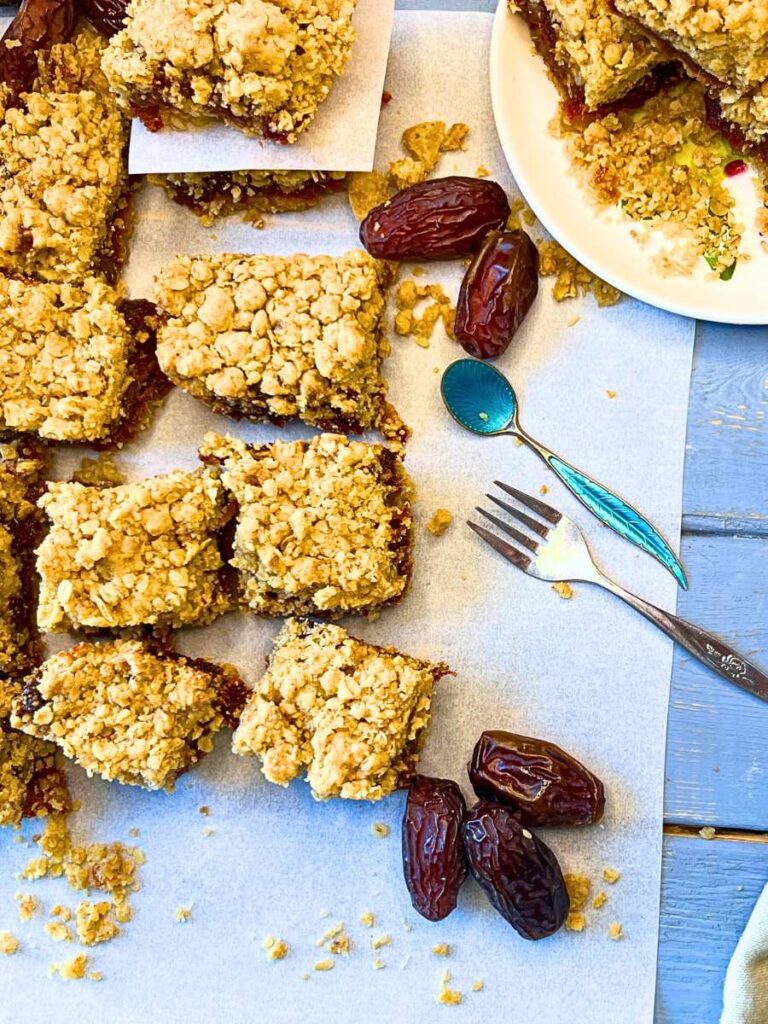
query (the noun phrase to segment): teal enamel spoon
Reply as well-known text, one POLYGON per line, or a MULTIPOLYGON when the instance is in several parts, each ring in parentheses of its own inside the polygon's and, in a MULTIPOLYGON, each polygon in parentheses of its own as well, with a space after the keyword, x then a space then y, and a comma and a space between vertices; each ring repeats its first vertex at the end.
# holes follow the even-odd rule
POLYGON ((513 387, 503 374, 488 363, 473 359, 460 359, 447 367, 441 381, 441 394, 446 407, 458 424, 474 433, 485 436, 515 436, 532 449, 572 492, 589 511, 615 532, 652 555, 669 570, 684 590, 688 587, 686 574, 679 560, 657 529, 636 509, 606 487, 565 461, 525 432, 519 423, 519 404, 513 387))

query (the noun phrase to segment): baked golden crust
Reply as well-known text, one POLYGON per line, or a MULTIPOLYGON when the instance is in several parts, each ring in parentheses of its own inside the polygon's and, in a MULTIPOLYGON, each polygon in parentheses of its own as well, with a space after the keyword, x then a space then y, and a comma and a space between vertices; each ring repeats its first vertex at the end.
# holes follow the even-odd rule
POLYGON ((306 769, 307 778, 316 799, 337 798, 377 800, 389 794, 412 774, 418 758, 418 745, 429 722, 433 686, 449 668, 399 653, 395 648, 374 646, 354 638, 338 625, 310 623, 293 619, 288 621, 276 638, 267 671, 253 691, 233 737, 233 751, 238 754, 259 755, 263 772, 268 780, 284 786, 306 769))
POLYGON ((357 0, 131 0, 124 29, 111 39, 101 65, 123 109, 158 116, 173 125, 173 114, 193 119, 219 118, 250 134, 273 136, 292 143, 309 124, 347 62, 355 35, 351 22, 357 0))
POLYGON ((186 625, 211 622, 230 607, 222 572, 223 563, 217 542, 217 533, 231 516, 217 470, 203 469, 190 473, 179 470, 136 483, 100 488, 75 483, 51 482, 39 503, 50 519, 50 530, 37 552, 37 568, 40 579, 38 625, 45 631, 87 630, 132 627, 142 625, 177 628, 186 625))
POLYGON ((535 43, 560 85, 565 85, 571 99, 578 93, 588 111, 619 101, 668 60, 643 32, 616 12, 610 0, 510 0, 509 8, 520 13, 531 26, 535 43))
POLYGON ((409 582, 412 538, 411 483, 398 456, 383 446, 354 441, 340 435, 324 434, 309 441, 281 442, 259 447, 215 434, 207 434, 201 448, 201 458, 223 464, 222 483, 239 504, 232 565, 239 571, 239 596, 244 605, 255 612, 268 615, 313 614, 335 618, 347 612, 366 613, 401 598, 409 582))
POLYGON ((101 279, 87 277, 81 285, 32 282, 0 277, 0 431, 37 433, 39 437, 68 442, 97 441, 107 436, 124 414, 123 401, 130 382, 130 364, 133 342, 127 323, 117 307, 118 294, 101 279))
POLYGON ((373 427, 400 438, 407 432, 385 399, 386 385, 379 371, 386 346, 381 330, 387 285, 392 275, 391 267, 358 250, 341 257, 296 255, 289 257, 254 255, 180 256, 160 271, 155 299, 168 316, 158 331, 157 356, 162 370, 179 386, 226 414, 281 423, 295 417, 325 429, 357 433, 373 427))
POLYGON ((26 684, 21 698, 16 702, 10 724, 30 735, 51 741, 91 775, 151 789, 167 788, 213 748, 213 736, 227 724, 228 713, 222 702, 226 691, 224 670, 213 664, 198 662, 134 639, 119 639, 103 643, 84 642, 49 658, 26 684))
POLYGON ((35 817, 68 810, 70 803, 65 780, 56 763, 56 751, 53 745, 23 734, 8 728, 5 722, 0 722, 0 826, 18 826, 23 817, 35 817))
POLYGON ((768 6, 764 0, 653 0, 615 0, 616 8, 622 13, 634 19, 638 25, 682 56, 693 70, 699 70, 705 78, 742 91, 748 91, 762 84, 768 77, 768 6))

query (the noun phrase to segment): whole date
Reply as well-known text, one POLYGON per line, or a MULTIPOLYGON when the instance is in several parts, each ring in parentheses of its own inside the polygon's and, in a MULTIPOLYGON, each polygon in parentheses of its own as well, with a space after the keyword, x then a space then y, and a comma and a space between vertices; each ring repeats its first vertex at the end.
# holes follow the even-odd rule
POLYGON ((475 747, 468 769, 469 778, 478 797, 499 802, 509 806, 521 824, 532 826, 572 826, 594 824, 602 818, 605 806, 605 793, 603 783, 582 764, 554 743, 504 731, 484 731, 475 747))
POLYGON ((460 888, 467 876, 467 868, 463 850, 461 830, 466 807, 462 793, 456 783, 448 780, 415 775, 409 788, 402 828, 402 848, 404 876, 413 906, 420 915, 431 921, 441 921, 456 908, 460 888))
POLYGON ((76 18, 74 0, 23 0, 17 13, 3 35, 0 50, 0 79, 9 89, 13 99, 31 88, 38 71, 37 51, 50 49, 56 43, 66 42, 73 32, 76 18), (17 44, 9 47, 8 42, 17 44))
POLYGON ((488 235, 466 272, 460 290, 455 319, 455 337, 470 355, 483 359, 493 358, 504 352, 527 314, 538 292, 539 255, 536 246, 528 235, 522 230, 495 231, 488 235))
POLYGON ((477 251, 487 234, 505 223, 510 213, 509 203, 503 188, 493 181, 461 176, 453 176, 424 181, 403 190, 368 213, 360 226, 360 240, 367 251, 374 257, 393 260, 437 260, 467 257, 477 251))
POLYGON ((570 908, 570 902, 564 879, 555 855, 544 843, 517 821, 510 810, 498 804, 481 801, 467 812, 463 828, 465 850, 470 870, 494 907, 523 938, 537 940, 551 935, 563 925, 570 908))

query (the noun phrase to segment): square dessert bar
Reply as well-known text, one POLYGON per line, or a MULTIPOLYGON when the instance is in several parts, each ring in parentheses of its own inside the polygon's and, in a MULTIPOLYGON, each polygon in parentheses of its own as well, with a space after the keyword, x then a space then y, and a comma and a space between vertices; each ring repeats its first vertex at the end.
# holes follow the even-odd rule
POLYGON ((345 189, 347 176, 344 172, 240 170, 235 171, 184 173, 148 176, 151 183, 164 188, 169 197, 177 203, 192 210, 207 224, 211 224, 216 217, 245 212, 247 219, 258 221, 260 213, 278 213, 308 209, 325 197, 345 189))
POLYGON ((609 0, 510 0, 510 9, 521 14, 529 26, 534 43, 562 94, 580 113, 580 108, 593 112, 622 100, 635 90, 642 90, 643 96, 656 92, 669 72, 669 61, 642 31, 615 12, 609 0))
POLYGON ((100 278, 87 278, 80 284, 37 282, 0 276, 0 434, 34 433, 43 438, 65 442, 95 443, 109 440, 133 418, 142 402, 168 388, 155 362, 152 338, 141 344, 141 326, 130 313, 138 303, 120 303, 116 292, 100 278))
POLYGON ((247 133, 292 143, 309 124, 347 63, 355 35, 351 21, 357 0, 131 0, 124 29, 111 39, 101 65, 121 105, 153 128, 182 119, 221 119, 247 133))
POLYGON ((407 782, 417 765, 420 743, 430 718, 430 707, 434 684, 450 670, 446 665, 422 660, 399 653, 395 648, 375 646, 354 638, 340 626, 295 620, 289 620, 276 638, 267 671, 252 692, 233 737, 234 753, 260 756, 263 773, 269 781, 285 786, 305 770, 314 797, 378 800, 407 782))
POLYGON ((401 598, 410 578, 412 537, 411 482, 398 456, 384 446, 353 441, 339 435, 325 434, 308 441, 280 442, 260 447, 210 433, 204 440, 200 457, 223 465, 222 482, 239 504, 232 565, 239 570, 239 593, 241 602, 256 613, 271 615, 312 614, 336 617, 348 612, 367 613, 401 598))
POLYGON ((79 281, 89 274, 113 270, 116 231, 121 230, 128 184, 124 154, 128 131, 112 100, 88 88, 76 91, 24 93, 22 105, 5 108, 0 102, 0 269, 10 275, 60 281, 79 281))
POLYGON ((84 642, 51 657, 27 680, 20 698, 15 703, 11 725, 32 736, 53 742, 90 775, 150 789, 170 788, 176 779, 212 750, 214 735, 227 724, 234 724, 248 694, 235 672, 209 662, 189 658, 135 639, 119 639, 103 643, 84 642))
POLYGON ((768 81, 751 92, 740 94, 732 90, 712 90, 706 97, 707 120, 711 127, 720 132, 735 149, 748 151, 756 155, 763 164, 768 160, 768 81))
POLYGON ((763 0, 662 0, 615 0, 616 8, 681 59, 693 72, 712 84, 731 87, 740 91, 748 91, 762 84, 768 77, 768 4, 763 0))
POLYGON ((391 265, 375 260, 359 249, 340 257, 249 255, 180 256, 160 271, 155 298, 167 317, 158 332, 158 359, 162 369, 172 381, 224 414, 283 423, 294 417, 328 430, 358 433, 373 427, 398 438, 408 433, 385 397, 386 385, 379 372, 386 348, 382 330, 386 286, 392 278, 391 265))
POLYGON ((24 439, 10 443, 0 443, 0 720, 8 715, 10 697, 15 691, 11 681, 22 677, 35 663, 37 653, 35 613, 34 549, 40 541, 42 516, 35 503, 43 491, 44 452, 32 440, 24 439))
POLYGON ((50 530, 37 552, 37 570, 41 581, 37 624, 45 631, 95 630, 145 625, 170 628, 212 621, 229 607, 217 535, 231 515, 218 472, 207 468, 192 472, 176 471, 134 483, 102 488, 78 483, 51 482, 39 503, 50 519, 50 530))

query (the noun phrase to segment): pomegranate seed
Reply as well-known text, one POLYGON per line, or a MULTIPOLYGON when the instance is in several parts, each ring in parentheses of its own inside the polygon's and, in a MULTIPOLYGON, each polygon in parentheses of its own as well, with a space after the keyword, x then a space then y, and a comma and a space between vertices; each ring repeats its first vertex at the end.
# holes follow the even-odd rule
POLYGON ((724 172, 727 177, 734 177, 741 174, 747 170, 747 165, 743 159, 735 159, 727 164, 724 169, 724 172))

